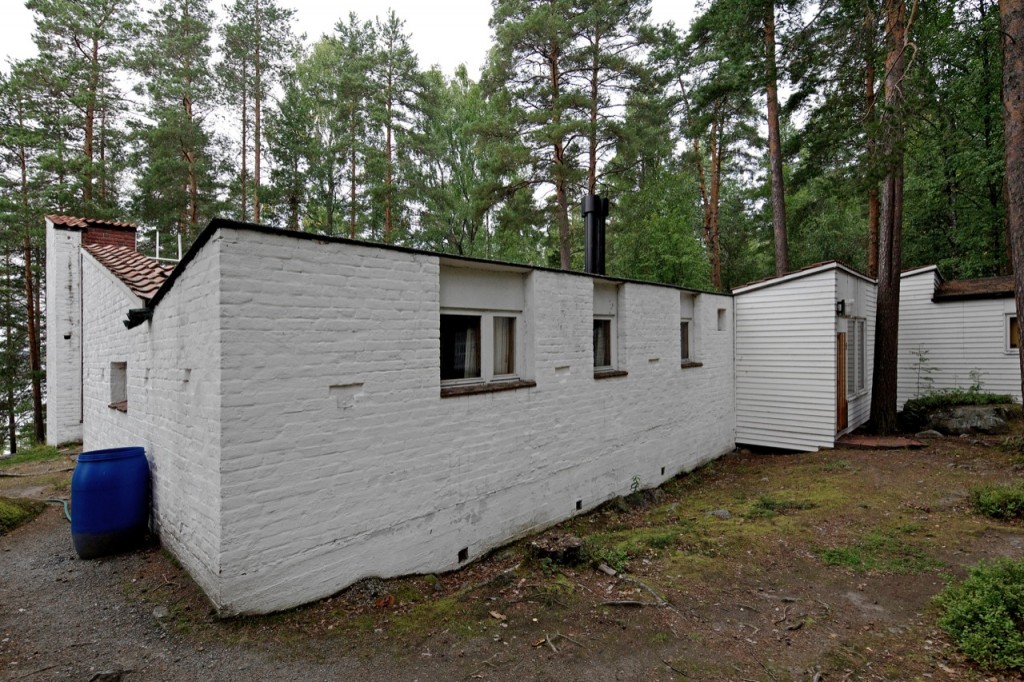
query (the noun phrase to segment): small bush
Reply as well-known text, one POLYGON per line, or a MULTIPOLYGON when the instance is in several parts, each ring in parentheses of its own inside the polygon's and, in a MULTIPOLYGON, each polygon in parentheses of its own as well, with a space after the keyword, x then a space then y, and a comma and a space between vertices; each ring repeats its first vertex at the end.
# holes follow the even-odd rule
POLYGON ((966 656, 987 668, 1024 669, 1024 561, 1002 559, 991 563, 984 563, 972 568, 969 577, 960 584, 948 586, 936 597, 936 602, 944 609, 938 623, 957 644, 966 656))
POLYGON ((16 498, 6 498, 0 497, 0 535, 7 533, 38 515, 44 509, 45 504, 39 501, 16 498))
POLYGON ((992 518, 1006 520, 1024 518, 1024 483, 1017 483, 1008 485, 989 485, 974 487, 970 492, 970 499, 973 506, 978 512, 992 518))

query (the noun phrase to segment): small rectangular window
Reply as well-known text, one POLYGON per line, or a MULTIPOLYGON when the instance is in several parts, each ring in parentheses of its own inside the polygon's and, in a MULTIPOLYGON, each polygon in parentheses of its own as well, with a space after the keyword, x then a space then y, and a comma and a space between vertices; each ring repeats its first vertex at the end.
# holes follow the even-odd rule
POLYGON ((612 368, 612 337, 611 339, 612 328, 610 319, 594 319, 593 328, 594 369, 612 368))
POLYGON ((686 362, 691 359, 690 338, 690 320, 681 320, 680 325, 680 331, 681 361, 686 362))
POLYGON ((481 374, 480 352, 481 340, 481 317, 476 315, 463 315, 441 314, 440 319, 441 381, 450 380, 480 378, 481 374))
POLYGON ((1020 328, 1017 321, 1017 317, 1015 315, 1009 317, 1008 332, 1008 339, 1009 349, 1018 349, 1020 345, 1020 328))
POLYGON ((112 362, 110 365, 110 402, 109 406, 122 411, 126 411, 127 405, 127 362, 112 362))
POLYGON ((493 342, 494 376, 501 376, 514 375, 516 371, 515 367, 516 347, 515 343, 516 333, 514 317, 503 317, 495 316, 493 320, 494 324, 493 342))

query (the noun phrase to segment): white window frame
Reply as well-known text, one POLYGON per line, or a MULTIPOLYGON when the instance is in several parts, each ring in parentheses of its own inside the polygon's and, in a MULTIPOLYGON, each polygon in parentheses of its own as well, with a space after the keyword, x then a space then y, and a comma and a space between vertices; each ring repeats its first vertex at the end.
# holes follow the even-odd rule
POLYGON ((524 345, 523 315, 521 311, 509 311, 455 308, 442 308, 439 315, 480 316, 480 377, 441 380, 442 387, 499 383, 520 380, 523 375, 523 369, 525 364, 524 345), (506 317, 515 319, 514 352, 515 372, 511 374, 494 375, 494 321, 495 317, 506 317))
POLYGON ((867 353, 866 318, 849 317, 847 321, 847 398, 853 398, 864 394, 868 391, 866 365, 867 353), (854 381, 849 381, 852 375, 854 381), (853 366, 851 371, 851 358, 853 366))

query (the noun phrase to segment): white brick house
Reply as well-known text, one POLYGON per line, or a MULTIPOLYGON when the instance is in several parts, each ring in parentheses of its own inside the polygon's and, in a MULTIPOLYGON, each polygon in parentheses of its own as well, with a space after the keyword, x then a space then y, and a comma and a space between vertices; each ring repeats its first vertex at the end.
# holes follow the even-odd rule
MULTIPOLYGON (((51 415, 79 412, 85 449, 143 444, 151 463, 154 482, 154 519, 163 543, 178 557, 222 614, 269 612, 330 595, 361 578, 453 569, 512 539, 557 522, 629 491, 634 478, 651 487, 731 450, 737 440, 732 296, 482 261, 216 220, 206 229, 170 276, 131 257, 129 247, 55 248, 48 256, 48 297, 80 285, 80 380, 57 374, 47 402, 51 415)), ((61 219, 48 221, 48 238, 59 244, 72 228, 61 219)), ((48 356, 48 369, 74 360, 60 347, 48 356)), ((94 220, 84 231, 104 229, 94 220)))

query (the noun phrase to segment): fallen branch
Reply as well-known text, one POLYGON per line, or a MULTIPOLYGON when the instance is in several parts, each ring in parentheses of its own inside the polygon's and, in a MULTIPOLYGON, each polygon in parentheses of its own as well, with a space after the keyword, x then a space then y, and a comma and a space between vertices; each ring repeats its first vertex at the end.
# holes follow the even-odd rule
POLYGON ((634 607, 655 606, 659 606, 659 604, 652 604, 635 600, 610 600, 606 601, 602 601, 601 605, 611 606, 634 607))
POLYGON ((558 654, 559 652, 558 650, 552 642, 550 638, 546 632, 545 635, 545 640, 548 646, 553 652, 553 653, 558 654))
POLYGON ((16 679, 24 679, 38 674, 54 668, 58 667, 59 664, 53 664, 27 673, 16 679))
POLYGON ((688 677, 687 673, 673 666, 671 662, 663 659, 663 663, 671 670, 684 677, 688 677))
POLYGON ((785 621, 788 617, 788 612, 789 608, 787 605, 784 609, 783 614, 781 618, 772 622, 776 625, 777 625, 785 621))
POLYGON ((561 638, 566 640, 574 644, 575 644, 581 648, 586 648, 585 646, 576 640, 568 636, 561 633, 555 633, 552 638, 561 638))

